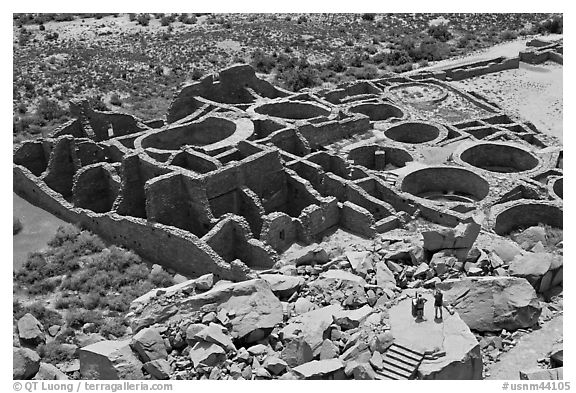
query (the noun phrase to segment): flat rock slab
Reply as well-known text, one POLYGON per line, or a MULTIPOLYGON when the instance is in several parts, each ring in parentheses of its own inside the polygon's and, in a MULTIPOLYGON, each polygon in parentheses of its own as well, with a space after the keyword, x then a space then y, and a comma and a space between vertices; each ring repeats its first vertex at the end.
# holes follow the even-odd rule
POLYGON ((341 360, 337 359, 327 359, 323 360, 315 360, 298 366, 293 369, 294 373, 306 379, 315 378, 320 378, 327 375, 338 371, 344 368, 344 364, 341 360))
POLYGON ((444 310, 443 320, 435 320, 434 315, 433 298, 432 294, 422 294, 427 300, 424 310, 424 321, 417 321, 412 315, 412 299, 407 297, 389 310, 391 333, 397 343, 420 352, 433 351, 445 351, 447 355, 434 360, 424 360, 417 371, 420 379, 481 379, 483 366, 479 343, 468 327, 462 320, 456 312, 452 316, 444 310))

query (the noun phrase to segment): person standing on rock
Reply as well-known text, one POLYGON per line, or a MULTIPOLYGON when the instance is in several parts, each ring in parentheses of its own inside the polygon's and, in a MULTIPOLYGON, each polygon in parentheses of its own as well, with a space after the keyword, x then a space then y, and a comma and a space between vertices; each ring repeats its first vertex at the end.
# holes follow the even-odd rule
POLYGON ((443 317, 442 313, 443 301, 443 296, 442 292, 438 289, 435 290, 434 296, 435 318, 440 319, 444 318, 443 317), (438 311, 439 313, 440 316, 438 316, 438 311))
POLYGON ((418 294, 418 297, 416 302, 417 314, 417 320, 423 320, 424 312, 424 306, 427 299, 426 299, 421 295, 423 294, 418 294))

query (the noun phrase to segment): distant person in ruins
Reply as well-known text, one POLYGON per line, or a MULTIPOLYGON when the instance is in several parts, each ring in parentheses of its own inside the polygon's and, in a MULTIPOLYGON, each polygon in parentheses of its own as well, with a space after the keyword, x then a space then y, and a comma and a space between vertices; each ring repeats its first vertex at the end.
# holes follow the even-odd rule
POLYGON ((443 305, 443 296, 442 292, 438 289, 435 290, 434 296, 435 318, 440 319, 442 319, 443 315, 442 316, 443 309, 442 311, 443 305))
POLYGON ((427 299, 426 299, 421 295, 423 294, 418 294, 418 296, 416 302, 416 314, 417 320, 423 320, 424 312, 424 306, 427 299))

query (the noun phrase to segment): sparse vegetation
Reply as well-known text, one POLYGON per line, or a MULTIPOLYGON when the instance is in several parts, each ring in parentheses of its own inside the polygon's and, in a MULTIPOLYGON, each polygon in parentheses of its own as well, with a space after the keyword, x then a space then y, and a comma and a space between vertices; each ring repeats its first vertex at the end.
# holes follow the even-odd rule
MULTIPOLYGON (((58 124, 67 119, 66 107, 69 99, 79 96, 109 96, 113 108, 145 119, 157 118, 165 112, 174 94, 183 83, 195 80, 244 59, 255 65, 259 72, 269 74, 286 88, 301 88, 315 86, 325 82, 336 83, 372 76, 376 67, 381 72, 401 72, 412 69, 413 65, 444 59, 531 33, 562 33, 562 16, 550 14, 441 14, 450 23, 431 26, 430 22, 439 14, 290 14, 284 15, 208 14, 199 19, 201 14, 162 14, 134 13, 122 15, 132 30, 128 33, 111 30, 99 35, 99 29, 119 14, 14 14, 15 42, 14 49, 13 132, 15 141, 32 138, 50 131, 58 124), (57 25, 62 22, 77 23, 97 33, 91 40, 96 46, 87 45, 81 33, 78 37, 63 36, 57 25), (236 42, 241 46, 232 52, 219 43, 236 42), (50 107, 53 111, 38 113, 39 104, 50 107), (270 30, 278 32, 273 38, 263 32, 270 30), (300 58, 307 58, 308 65, 298 63, 300 58), (90 25, 90 19, 98 20, 98 24, 90 25)), ((101 100, 94 100, 98 110, 109 110, 101 100)))

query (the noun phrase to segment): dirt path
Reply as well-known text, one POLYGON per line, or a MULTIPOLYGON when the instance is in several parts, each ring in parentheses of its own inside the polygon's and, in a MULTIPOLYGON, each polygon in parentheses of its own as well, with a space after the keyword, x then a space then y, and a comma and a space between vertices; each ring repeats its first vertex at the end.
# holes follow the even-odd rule
POLYGON ((530 370, 538 367, 537 360, 546 356, 552 346, 563 334, 563 315, 560 315, 544 324, 540 330, 535 331, 528 335, 522 337, 514 348, 500 357, 500 361, 491 365, 488 369, 490 376, 486 379, 501 380, 519 380, 519 370, 530 370))

